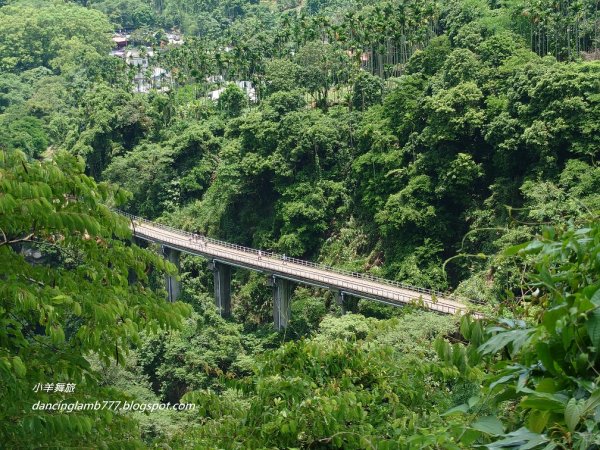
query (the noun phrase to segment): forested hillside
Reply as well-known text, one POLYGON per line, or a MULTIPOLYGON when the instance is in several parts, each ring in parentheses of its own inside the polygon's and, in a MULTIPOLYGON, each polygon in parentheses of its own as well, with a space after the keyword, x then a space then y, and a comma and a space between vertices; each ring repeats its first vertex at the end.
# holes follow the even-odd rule
POLYGON ((597 2, 446 0, 212 0, 0 0, 0 403, 0 448, 399 449, 600 449, 600 167, 600 15, 597 2), (158 246, 132 239, 128 221, 110 209, 115 207, 167 225, 243 245, 454 294, 485 315, 484 319, 442 316, 413 307, 395 308, 350 298, 345 315, 329 291, 299 286, 294 289, 290 325, 282 332, 272 328, 272 292, 264 274, 233 270, 233 317, 222 319, 214 308, 212 274, 202 257, 183 256, 179 273, 184 288, 178 303, 167 303, 163 277, 177 270, 162 258, 158 246), (194 411, 39 411, 32 404, 86 402, 191 403, 194 411))

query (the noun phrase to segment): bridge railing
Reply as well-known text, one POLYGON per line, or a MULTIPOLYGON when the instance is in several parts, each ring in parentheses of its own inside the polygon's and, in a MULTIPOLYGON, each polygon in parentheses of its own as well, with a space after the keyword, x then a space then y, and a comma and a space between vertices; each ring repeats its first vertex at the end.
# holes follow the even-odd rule
POLYGON ((312 268, 323 270, 345 276, 391 286, 419 293, 425 294, 434 298, 453 298, 451 294, 444 293, 440 291, 414 286, 396 281, 358 272, 354 272, 322 264, 291 257, 273 252, 251 248, 216 239, 199 234, 179 229, 163 224, 151 221, 141 217, 116 209, 114 211, 130 219, 135 229, 135 222, 143 223, 156 228, 186 236, 188 239, 192 240, 196 237, 205 242, 239 251, 257 256, 261 256, 312 268))

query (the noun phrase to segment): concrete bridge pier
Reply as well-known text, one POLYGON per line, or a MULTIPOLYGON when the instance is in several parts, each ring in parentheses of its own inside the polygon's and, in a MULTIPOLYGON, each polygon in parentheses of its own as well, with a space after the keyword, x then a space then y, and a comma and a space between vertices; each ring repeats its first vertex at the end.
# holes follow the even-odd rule
POLYGON ((294 285, 291 281, 281 278, 279 278, 274 275, 268 279, 270 280, 269 284, 273 287, 273 314, 275 329, 281 330, 287 327, 291 314, 291 297, 294 285))
POLYGON ((347 312, 345 293, 342 291, 336 291, 335 290, 334 295, 336 302, 341 308, 342 315, 345 315, 347 312))
POLYGON ((214 288, 215 304, 222 318, 226 318, 231 316, 231 267, 222 263, 215 261, 209 262, 209 268, 213 271, 214 279, 214 288))
MULTIPOLYGON (((168 294, 168 298, 169 302, 174 302, 179 298, 181 291, 181 282, 176 275, 166 275, 165 278, 166 289, 168 294)), ((176 266, 179 271, 180 267, 180 251, 163 245, 162 247, 162 251, 165 258, 176 266)))

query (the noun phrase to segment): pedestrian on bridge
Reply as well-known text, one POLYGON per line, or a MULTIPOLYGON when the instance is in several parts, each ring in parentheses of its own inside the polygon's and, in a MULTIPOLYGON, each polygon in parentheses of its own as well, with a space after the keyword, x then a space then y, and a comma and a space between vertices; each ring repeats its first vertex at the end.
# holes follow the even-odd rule
POLYGON ((260 261, 262 258, 262 251, 260 250, 258 250, 258 260, 260 261))

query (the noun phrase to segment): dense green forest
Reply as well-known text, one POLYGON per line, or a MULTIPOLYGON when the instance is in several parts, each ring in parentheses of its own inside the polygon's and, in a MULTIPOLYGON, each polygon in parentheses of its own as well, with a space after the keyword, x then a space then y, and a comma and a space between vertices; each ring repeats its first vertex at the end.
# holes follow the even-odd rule
POLYGON ((600 16, 598 1, 502 0, 0 0, 0 449, 71 448, 278 449, 600 449, 600 16), (163 276, 177 272, 156 247, 132 239, 128 221, 111 210, 117 206, 131 214, 224 240, 473 299, 485 318, 443 316, 411 306, 396 308, 352 298, 344 315, 329 291, 297 285, 288 328, 279 332, 272 326, 272 293, 263 274, 233 271, 233 316, 224 320, 214 307, 212 274, 202 258, 184 255, 179 272, 184 289, 179 302, 167 303, 163 276), (194 404, 190 411, 39 411, 35 403, 102 401, 194 404), (42 389, 49 382, 62 390, 42 389))

